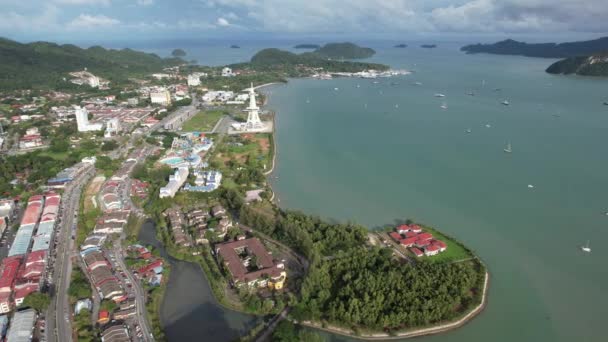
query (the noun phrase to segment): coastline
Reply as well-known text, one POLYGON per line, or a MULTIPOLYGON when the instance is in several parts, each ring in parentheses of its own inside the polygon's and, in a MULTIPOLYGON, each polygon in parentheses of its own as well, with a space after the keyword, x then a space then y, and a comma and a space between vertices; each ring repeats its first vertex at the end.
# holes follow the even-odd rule
MULTIPOLYGON (((322 323, 307 321, 298 322, 292 319, 292 322, 300 325, 338 335, 345 336, 362 340, 390 340, 405 339, 447 332, 461 327, 468 323, 483 311, 487 303, 488 290, 489 286, 489 273, 485 265, 473 252, 479 263, 485 268, 484 277, 484 284, 480 303, 462 317, 455 321, 447 322, 434 326, 396 333, 397 334, 380 333, 364 334, 356 335, 353 331, 334 326, 327 325, 323 327, 322 323)), ((267 171, 262 173, 267 177, 274 171, 276 165, 277 145, 275 133, 277 129, 276 122, 276 111, 273 116, 273 125, 274 129, 272 133, 273 139, 273 148, 272 167, 267 171)), ((272 191, 271 202, 278 206, 280 205, 274 201, 276 193, 269 182, 269 187, 272 191)), ((275 82, 262 85, 254 88, 256 89, 279 83, 275 82)), ((267 96, 266 101, 263 105, 267 105, 267 96)))
POLYGON ((448 322, 435 326, 397 333, 393 335, 386 333, 377 333, 356 335, 350 330, 334 326, 328 325, 324 327, 320 323, 307 321, 298 322, 294 321, 296 324, 338 335, 354 338, 361 340, 394 340, 411 338, 442 333, 450 331, 461 327, 469 322, 483 311, 487 303, 487 293, 489 286, 489 273, 486 268, 484 276, 484 287, 481 302, 472 310, 463 317, 453 322, 448 322))

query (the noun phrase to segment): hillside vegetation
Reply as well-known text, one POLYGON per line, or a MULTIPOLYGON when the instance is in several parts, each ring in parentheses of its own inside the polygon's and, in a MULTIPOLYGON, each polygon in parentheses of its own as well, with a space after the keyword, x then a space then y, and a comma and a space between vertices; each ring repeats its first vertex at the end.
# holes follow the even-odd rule
POLYGON ((546 72, 553 74, 575 74, 585 76, 608 76, 608 53, 598 54, 586 57, 584 56, 567 58, 554 63, 546 69, 546 72))
POLYGON ((531 57, 561 58, 581 56, 588 56, 603 51, 608 51, 608 37, 604 37, 598 39, 585 41, 562 43, 558 44, 554 43, 548 43, 530 44, 509 39, 492 44, 481 44, 467 45, 461 48, 461 50, 471 54, 474 53, 484 53, 508 55, 519 55, 531 57))
POLYGON ((128 49, 116 50, 95 46, 84 49, 70 44, 62 45, 46 42, 37 42, 25 44, 0 37, 0 90, 24 89, 33 88, 54 88, 73 87, 62 79, 69 77, 68 72, 82 70, 86 68, 93 73, 107 79, 114 81, 126 80, 129 76, 140 76, 144 74, 160 70, 164 67, 183 63, 182 59, 176 58, 164 59, 156 55, 128 49))
POLYGON ((348 42, 343 43, 329 43, 315 50, 314 53, 321 57, 325 58, 338 59, 362 59, 371 57, 375 54, 375 50, 371 49, 372 48, 361 47, 355 44, 348 42))

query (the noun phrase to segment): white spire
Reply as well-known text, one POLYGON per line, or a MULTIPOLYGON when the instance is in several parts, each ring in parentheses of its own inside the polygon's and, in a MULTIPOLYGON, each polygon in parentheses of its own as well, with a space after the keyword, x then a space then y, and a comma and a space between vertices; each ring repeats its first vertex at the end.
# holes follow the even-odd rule
POLYGON ((250 99, 249 107, 245 110, 248 112, 248 117, 247 122, 245 128, 247 130, 254 130, 263 128, 263 125, 260 119, 258 114, 259 108, 257 105, 255 97, 255 89, 251 82, 251 88, 249 89, 250 99))

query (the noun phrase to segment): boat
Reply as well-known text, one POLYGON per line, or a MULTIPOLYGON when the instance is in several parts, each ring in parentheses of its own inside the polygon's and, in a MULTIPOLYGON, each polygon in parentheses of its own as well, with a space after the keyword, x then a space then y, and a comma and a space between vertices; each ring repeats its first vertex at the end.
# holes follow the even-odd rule
POLYGON ((308 99, 307 98, 306 103, 310 103, 310 100, 308 99))
POLYGON ((378 82, 380 81, 374 81, 371 83, 376 84, 380 83, 378 82))
POLYGON ((413 85, 419 86, 423 84, 420 82, 415 82, 414 81, 413 85))
POLYGON ((475 93, 471 91, 472 92, 467 92, 467 95, 471 96, 475 96, 475 93))
POLYGON ((358 88, 360 88, 360 85, 358 84, 355 86, 358 88))
POLYGON ((449 108, 448 107, 446 103, 443 103, 440 107, 440 108, 445 109, 449 108))
POLYGON ((528 188, 534 188, 534 185, 530 184, 528 184, 528 188))
POLYGON ((494 91, 496 92, 501 91, 501 88, 495 88, 494 91))
POLYGON ((603 105, 608 106, 608 101, 604 101, 603 104, 603 105))
POLYGON ((340 89, 336 87, 335 86, 334 90, 337 91, 340 89))
POLYGON ((509 141, 505 149, 504 150, 505 153, 512 153, 512 149, 511 144, 509 141))
POLYGON ((466 130, 466 133, 471 133, 472 131, 470 128, 466 130))
POLYGON ((445 95, 440 93, 437 93, 433 95, 436 97, 445 97, 445 95))
POLYGON ((485 127, 487 128, 491 128, 491 125, 490 124, 486 124, 485 127))
POLYGON ((587 240, 587 244, 585 246, 581 246, 581 250, 584 252, 589 253, 591 252, 591 250, 589 246, 589 240, 587 240))
POLYGON ((399 105, 397 104, 395 104, 395 108, 399 108, 399 105))
POLYGON ((506 106, 508 106, 510 104, 508 100, 505 100, 500 103, 506 106))

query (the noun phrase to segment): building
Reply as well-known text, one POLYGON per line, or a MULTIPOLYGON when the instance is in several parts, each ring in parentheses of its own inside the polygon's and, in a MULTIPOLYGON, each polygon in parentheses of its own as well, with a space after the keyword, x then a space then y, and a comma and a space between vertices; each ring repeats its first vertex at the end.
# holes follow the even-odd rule
POLYGON ((171 95, 169 91, 167 90, 158 90, 160 91, 150 92, 150 99, 152 104, 159 104, 165 106, 171 104, 171 95))
POLYGON ((87 298, 79 300, 78 300, 75 305, 74 313, 77 315, 83 310, 91 311, 93 306, 91 299, 87 298))
POLYGON ((232 284, 237 287, 245 285, 252 288, 267 287, 277 289, 282 289, 286 278, 286 272, 282 263, 276 263, 258 238, 250 238, 216 245, 216 255, 218 262, 223 263, 230 274, 232 280, 232 284))
POLYGON ((126 327, 122 325, 117 325, 106 328, 102 333, 101 342, 131 342, 128 331, 126 327))
POLYGON ((21 224, 16 234, 12 245, 9 251, 8 256, 24 255, 28 250, 30 246, 33 233, 42 212, 42 207, 44 200, 41 195, 37 195, 30 197, 28 204, 22 219, 21 224))
POLYGON ((88 116, 89 114, 87 109, 83 107, 79 107, 77 106, 75 110, 75 114, 77 123, 77 127, 79 132, 99 131, 103 128, 101 123, 97 123, 93 124, 89 122, 88 116))
POLYGON ((190 74, 189 76, 188 74, 187 82, 188 86, 198 86, 201 84, 200 77, 198 74, 190 74))
POLYGON ((119 135, 117 134, 121 131, 121 127, 120 122, 118 118, 112 118, 106 122, 106 129, 104 133, 104 137, 108 138, 114 136, 119 135))
POLYGON ((137 106, 139 103, 139 99, 135 97, 127 99, 127 104, 130 106, 137 106))
POLYGON ((186 181, 189 173, 188 167, 180 167, 175 170, 174 174, 169 177, 169 181, 167 185, 161 188, 160 187, 160 192, 159 197, 161 198, 170 197, 174 197, 177 192, 186 181))
POLYGON ((0 314, 9 313, 12 309, 12 299, 13 289, 17 276, 18 271, 22 261, 22 256, 16 256, 14 257, 8 257, 3 260, 0 268, 0 314))
POLYGON ((31 149, 39 147, 44 146, 43 140, 41 135, 37 127, 34 127, 27 129, 25 135, 23 135, 19 141, 19 149, 31 149))
POLYGON ((198 170, 194 172, 196 177, 195 182, 196 186, 191 186, 190 184, 186 184, 184 188, 185 191, 204 192, 210 192, 216 190, 220 186, 222 178, 221 172, 213 170, 205 171, 198 170))
POLYGON ((222 74, 221 72, 222 77, 230 77, 235 76, 232 69, 228 67, 224 67, 222 70, 222 74))
POLYGON ((19 311, 15 313, 11 322, 7 335, 7 341, 14 342, 30 342, 32 339, 32 335, 36 318, 36 312, 32 309, 27 309, 29 310, 19 311))

